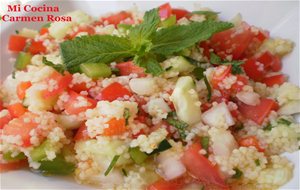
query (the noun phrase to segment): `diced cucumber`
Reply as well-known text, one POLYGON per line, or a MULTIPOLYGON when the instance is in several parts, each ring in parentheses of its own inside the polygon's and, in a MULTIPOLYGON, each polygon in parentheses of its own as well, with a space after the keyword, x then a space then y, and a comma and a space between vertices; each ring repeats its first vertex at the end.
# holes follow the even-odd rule
POLYGON ((25 69, 28 64, 30 64, 32 56, 30 53, 22 52, 21 51, 18 55, 17 59, 14 66, 16 68, 14 69, 21 70, 25 69))
POLYGON ((30 156, 33 161, 39 161, 43 160, 47 158, 46 151, 47 150, 51 149, 51 145, 52 146, 49 140, 45 140, 42 144, 35 148, 30 152, 30 156))
POLYGON ((21 160, 26 158, 26 157, 23 152, 21 152, 17 155, 16 156, 12 156, 12 152, 7 152, 3 154, 3 159, 7 161, 16 161, 21 160))
POLYGON ((101 77, 109 77, 112 73, 111 68, 105 64, 101 63, 84 63, 80 65, 80 68, 81 72, 85 73, 87 76, 92 78, 93 79, 97 79, 101 77))
POLYGON ((184 73, 188 73, 193 71, 195 67, 195 66, 191 64, 188 60, 181 56, 176 56, 166 60, 162 63, 162 67, 166 70, 165 75, 169 77, 174 77, 180 74, 184 73))
POLYGON ((139 147, 133 147, 135 148, 130 148, 129 151, 130 156, 133 161, 137 164, 142 164, 148 157, 149 156, 145 153, 141 151, 140 151, 139 147))
POLYGON ((172 26, 176 24, 176 16, 175 15, 171 15, 170 17, 166 19, 161 22, 161 26, 165 28, 168 27, 172 26))
POLYGON ((200 105, 196 104, 199 102, 199 98, 195 88, 195 85, 193 80, 191 76, 187 76, 183 77, 180 77, 177 81, 175 88, 170 98, 171 100, 174 104, 178 118, 183 121, 191 125, 196 123, 200 121, 201 119, 201 114, 200 105))
POLYGON ((55 159, 51 161, 46 160, 40 162, 41 166, 37 169, 39 170, 43 173, 47 175, 53 174, 60 175, 67 175, 73 173, 74 169, 75 171, 75 166, 73 163, 69 162, 66 161, 62 155, 57 155, 55 159))

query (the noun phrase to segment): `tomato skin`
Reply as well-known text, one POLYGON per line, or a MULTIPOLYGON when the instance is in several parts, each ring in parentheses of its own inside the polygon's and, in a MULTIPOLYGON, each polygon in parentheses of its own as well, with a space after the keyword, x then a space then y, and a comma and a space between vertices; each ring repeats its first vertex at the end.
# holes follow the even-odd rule
POLYGON ((116 66, 117 69, 119 69, 121 77, 122 76, 127 76, 131 74, 133 74, 133 73, 138 75, 138 77, 144 77, 146 76, 145 71, 145 69, 136 65, 131 61, 126 62, 118 63, 116 66))
POLYGON ((212 36, 210 40, 210 44, 211 48, 213 48, 217 55, 218 55, 222 58, 225 59, 227 55, 232 55, 233 60, 241 59, 244 52, 247 48, 254 36, 254 35, 251 31, 249 25, 243 22, 240 26, 233 28, 217 33, 212 36), (230 52, 227 51, 230 50, 230 52))
POLYGON ((36 115, 32 113, 28 112, 27 112, 20 117, 12 120, 8 123, 8 124, 4 126, 3 130, 3 134, 6 135, 10 135, 15 136, 20 135, 23 143, 22 144, 23 147, 27 147, 31 146, 30 137, 31 139, 30 132, 31 130, 36 128, 38 125, 34 120, 36 117, 36 115), (25 122, 24 119, 29 119, 29 122, 25 122))
POLYGON ((264 152, 264 149, 260 146, 259 141, 256 137, 257 136, 249 136, 244 138, 243 138, 238 141, 238 143, 240 146, 247 147, 253 146, 254 147, 260 152, 264 152))
POLYGON ((88 33, 88 35, 94 35, 95 33, 95 32, 94 28, 93 28, 89 26, 84 26, 86 27, 81 27, 78 29, 79 30, 71 34, 66 36, 66 38, 70 40, 71 39, 75 38, 79 33, 84 32, 88 33))
POLYGON ((98 100, 103 100, 110 101, 110 102, 115 100, 126 95, 128 96, 132 96, 132 93, 126 88, 119 83, 117 82, 115 82, 111 84, 110 85, 103 89, 97 97, 98 100))
POLYGON ((42 35, 49 33, 49 32, 48 28, 43 27, 43 28, 40 29, 39 34, 42 35))
POLYGON ((45 80, 48 85, 51 86, 50 81, 56 81, 57 85, 57 88, 50 90, 52 91, 48 90, 49 89, 43 91, 42 94, 43 98, 49 98, 54 97, 62 93, 68 86, 70 82, 71 84, 72 79, 72 75, 68 73, 65 73, 65 75, 63 75, 59 73, 56 71, 55 71, 45 80))
POLYGON ((176 16, 176 20, 178 20, 184 17, 189 16, 187 15, 191 13, 190 12, 184 9, 172 9, 172 12, 171 13, 176 16))
POLYGON ((116 14, 111 15, 111 16, 103 18, 103 19, 101 20, 106 21, 110 24, 112 24, 116 26, 122 21, 128 18, 131 18, 132 16, 131 14, 125 11, 122 11, 116 14))
POLYGON ((0 129, 3 129, 4 126, 9 123, 12 118, 9 112, 8 114, 2 117, 0 117, 0 129))
POLYGON ((237 79, 237 82, 232 85, 231 88, 231 93, 235 94, 241 91, 242 91, 243 87, 248 84, 248 78, 242 75, 236 75, 237 79))
POLYGON ((44 46, 42 41, 32 41, 30 45, 28 50, 31 54, 36 55, 34 54, 46 53, 46 47, 44 46))
POLYGON ((279 57, 275 55, 273 55, 268 51, 265 52, 259 56, 256 60, 259 62, 264 64, 265 71, 266 70, 273 70, 271 71, 277 72, 281 70, 282 66, 281 61, 279 57))
POLYGON ((179 179, 175 179, 168 181, 167 181, 163 179, 161 179, 151 184, 147 187, 147 190, 180 190, 185 184, 184 178, 177 178, 179 179))
POLYGON ((24 47, 25 49, 27 38, 19 35, 11 35, 9 38, 8 48, 10 51, 17 52, 23 51, 24 47))
POLYGON ((24 99, 26 94, 26 90, 32 86, 32 85, 30 81, 26 81, 24 82, 20 82, 17 87, 17 95, 20 100, 23 100, 24 99))
POLYGON ((212 77, 212 85, 214 89, 219 89, 219 88, 218 84, 224 80, 225 78, 231 74, 231 65, 227 66, 220 66, 216 67, 212 77))
POLYGON ((261 69, 259 67, 259 61, 258 63, 255 59, 251 58, 249 59, 242 65, 244 69, 244 70, 248 77, 255 81, 261 81, 264 77, 266 73, 264 69, 265 68, 261 69))
POLYGON ((228 188, 228 187, 224 180, 220 175, 218 169, 214 166, 212 164, 207 158, 200 154, 198 153, 201 149, 201 145, 198 143, 194 143, 185 151, 183 156, 181 159, 187 170, 190 174, 200 181, 205 183, 206 184, 211 184, 221 188, 228 188))
POLYGON ((261 98, 260 100, 260 104, 255 106, 247 105, 241 102, 238 103, 238 109, 244 117, 251 120, 260 125, 263 121, 269 114, 272 110, 274 110, 278 109, 278 105, 274 100, 265 98, 261 98))
POLYGON ((7 106, 7 108, 12 118, 16 118, 22 116, 25 112, 26 114, 27 109, 24 107, 22 103, 17 103, 7 106))
POLYGON ((26 167, 27 165, 28 167, 28 163, 27 160, 22 160, 14 162, 0 163, 0 173, 7 172, 5 171, 15 170, 26 167))
POLYGON ((2 100, 0 98, 0 110, 1 112, 4 108, 2 100))
POLYGON ((121 135, 125 132, 127 131, 126 125, 125 123, 125 119, 123 118, 119 119, 113 118, 112 119, 107 122, 107 123, 109 126, 109 127, 104 129, 103 134, 105 136, 110 136, 121 135))
POLYGON ((78 84, 72 84, 74 85, 70 88, 71 90, 76 92, 79 93, 82 91, 86 91, 89 89, 86 87, 86 83, 83 82, 78 84))
POLYGON ((91 109, 95 107, 96 107, 97 102, 95 100, 85 96, 79 94, 73 91, 70 91, 69 94, 70 95, 69 99, 65 105, 64 104, 65 112, 68 114, 78 114, 87 110, 87 109, 91 109), (77 105, 79 102, 78 98, 85 99, 87 101, 89 105, 82 106, 78 107, 77 105))
POLYGON ((169 3, 166 3, 160 6, 159 7, 159 15, 161 19, 164 19, 170 17, 172 13, 172 9, 169 3))
POLYGON ((277 84, 278 85, 279 85, 283 84, 286 80, 286 79, 285 75, 281 74, 272 76, 269 77, 265 77, 261 82, 265 84, 270 87, 271 87, 277 84))
POLYGON ((87 127, 85 124, 82 124, 78 129, 74 137, 74 140, 77 141, 84 141, 90 139, 91 139, 88 134, 87 127))

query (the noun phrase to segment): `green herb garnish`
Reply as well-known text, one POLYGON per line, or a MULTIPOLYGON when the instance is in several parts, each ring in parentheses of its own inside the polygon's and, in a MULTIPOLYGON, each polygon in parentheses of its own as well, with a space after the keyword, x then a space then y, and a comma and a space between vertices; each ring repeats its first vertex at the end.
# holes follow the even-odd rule
POLYGON ((209 102, 211 99, 212 93, 212 89, 210 85, 206 76, 204 77, 204 81, 208 91, 208 95, 207 98, 209 102))
POLYGON ((150 153, 149 155, 151 155, 159 153, 171 148, 172 147, 170 143, 165 139, 158 145, 158 148, 157 148, 150 153))
POLYGON ((185 139, 186 138, 186 134, 185 131, 188 126, 188 124, 184 122, 174 118, 170 117, 168 117, 166 121, 171 125, 175 127, 178 131, 181 138, 181 139, 185 139))
POLYGON ((244 61, 236 60, 229 61, 227 60, 222 60, 219 56, 212 52, 210 54, 210 62, 211 64, 222 65, 231 65, 232 67, 232 74, 242 74, 243 72, 242 68, 241 67, 242 64, 244 64, 244 61))
POLYGON ((237 168, 234 168, 235 174, 231 177, 235 179, 240 179, 242 177, 243 173, 242 171, 237 168))
POLYGON ((260 161, 261 160, 257 159, 255 161, 256 166, 260 166, 260 161))
POLYGON ((268 123, 264 128, 263 126, 263 130, 266 131, 271 131, 273 127, 274 128, 275 127, 270 124, 272 123, 268 123))
POLYGON ((194 22, 188 25, 174 25, 163 29, 157 30, 160 22, 160 18, 158 13, 158 9, 153 9, 146 12, 142 23, 129 29, 129 35, 125 37, 121 37, 106 35, 83 36, 61 43, 60 46, 62 57, 66 68, 70 73, 79 72, 78 68, 80 64, 89 62, 98 63, 109 63, 113 61, 121 61, 125 59, 133 59, 135 64, 145 68, 147 73, 150 73, 156 76, 164 72, 159 63, 163 57, 171 55, 191 46, 201 41, 209 39, 213 34, 233 27, 232 23, 209 20, 201 22, 194 22))
POLYGON ((292 122, 283 118, 281 118, 276 122, 279 124, 285 125, 288 126, 292 124, 292 122))
POLYGON ((207 151, 208 153, 209 143, 209 137, 207 136, 203 136, 205 137, 201 137, 201 147, 207 151))
POLYGON ((137 164, 142 164, 148 157, 149 156, 145 153, 141 151, 140 151, 139 147, 137 147, 131 148, 130 146, 129 150, 129 154, 132 160, 137 164))
POLYGON ((127 177, 128 176, 126 171, 123 167, 122 170, 122 172, 125 177, 127 177))
POLYGON ((43 57, 42 60, 43 64, 44 64, 53 68, 60 73, 63 74, 66 68, 65 69, 65 65, 61 64, 55 64, 52 62, 47 60, 46 57, 43 57))
POLYGON ((19 30, 15 30, 15 33, 18 34, 19 34, 19 30))
POLYGON ((112 160, 104 174, 106 177, 108 175, 115 165, 118 160, 120 156, 121 155, 115 155, 112 160))
POLYGON ((129 108, 125 108, 124 111, 123 116, 126 122, 126 125, 128 125, 128 121, 130 117, 130 112, 129 108))
POLYGON ((41 166, 37 169, 40 171, 44 174, 47 175, 52 175, 50 174, 57 175, 67 175, 73 173, 73 172, 75 169, 75 164, 68 162, 64 159, 62 155, 57 155, 55 159, 51 161, 47 160, 44 161, 40 161, 41 166))
POLYGON ((194 14, 203 15, 208 19, 216 19, 219 13, 220 12, 208 11, 194 11, 190 14, 194 14))

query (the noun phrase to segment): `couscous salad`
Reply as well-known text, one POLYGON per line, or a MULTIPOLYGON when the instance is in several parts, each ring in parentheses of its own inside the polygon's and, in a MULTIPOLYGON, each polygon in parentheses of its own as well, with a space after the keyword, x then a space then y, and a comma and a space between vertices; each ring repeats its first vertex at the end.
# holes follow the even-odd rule
POLYGON ((20 29, 10 36, 8 49, 17 54, 13 73, 0 83, 0 122, 1 137, 0 162, 1 172, 27 167, 33 171, 45 175, 72 175, 80 184, 90 184, 103 189, 137 189, 160 190, 213 189, 276 189, 288 182, 293 176, 293 164, 281 154, 287 152, 299 151, 300 127, 292 115, 300 112, 300 90, 298 86, 287 82, 287 76, 281 72, 282 58, 293 50, 293 42, 285 39, 271 37, 268 31, 251 25, 243 20, 239 14, 230 21, 221 21, 217 12, 206 9, 191 12, 183 9, 174 8, 167 3, 145 12, 130 10, 104 15, 96 19, 80 11, 68 13, 72 18, 72 22, 56 22, 45 25, 38 31, 26 28, 20 29))

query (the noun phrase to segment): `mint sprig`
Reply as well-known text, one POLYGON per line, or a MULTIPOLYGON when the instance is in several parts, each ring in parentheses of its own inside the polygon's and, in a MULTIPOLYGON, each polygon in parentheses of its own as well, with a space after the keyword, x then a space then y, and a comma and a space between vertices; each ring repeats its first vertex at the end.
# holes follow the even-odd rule
POLYGON ((192 46, 201 41, 209 39, 213 34, 233 27, 232 23, 209 20, 202 22, 194 22, 188 25, 177 25, 161 29, 158 30, 160 19, 158 12, 158 9, 153 9, 146 12, 144 16, 144 22, 129 29, 129 35, 125 37, 121 37, 108 35, 103 35, 85 36, 61 43, 60 46, 62 57, 67 70, 73 73, 75 72, 79 72, 79 64, 90 62, 93 63, 109 63, 113 61, 122 61, 126 58, 133 59, 136 65, 146 68, 146 72, 156 76, 161 74, 164 71, 159 63, 161 61, 161 57, 169 56, 184 49, 192 46))

